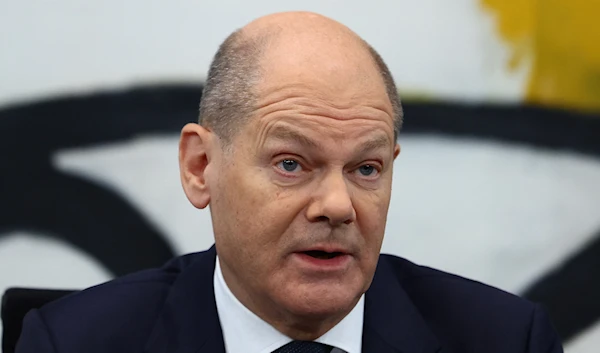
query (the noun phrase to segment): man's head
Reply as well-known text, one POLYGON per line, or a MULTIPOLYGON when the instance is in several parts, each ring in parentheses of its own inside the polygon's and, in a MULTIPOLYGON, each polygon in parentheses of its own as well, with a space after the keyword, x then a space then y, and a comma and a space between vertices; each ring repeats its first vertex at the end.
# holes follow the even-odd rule
POLYGON ((225 280, 232 291, 245 306, 285 334, 297 339, 314 339, 333 327, 351 310, 371 283, 382 243, 390 198, 393 161, 400 151, 395 139, 400 126, 401 110, 389 72, 379 57, 369 46, 346 27, 330 19, 311 13, 281 13, 260 18, 237 32, 222 45, 210 71, 201 109, 200 125, 190 124, 183 128, 180 144, 180 161, 182 181, 188 200, 199 209, 210 205, 217 251, 225 280), (224 105, 223 98, 232 100, 224 105))

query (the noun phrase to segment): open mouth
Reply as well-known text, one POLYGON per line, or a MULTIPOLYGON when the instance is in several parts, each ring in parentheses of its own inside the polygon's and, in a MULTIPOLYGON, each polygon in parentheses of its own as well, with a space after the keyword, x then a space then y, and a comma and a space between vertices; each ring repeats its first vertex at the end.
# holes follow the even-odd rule
POLYGON ((341 255, 343 255, 343 253, 339 252, 331 252, 331 253, 324 251, 315 250, 313 251, 308 251, 304 252, 305 254, 318 259, 331 259, 341 255))

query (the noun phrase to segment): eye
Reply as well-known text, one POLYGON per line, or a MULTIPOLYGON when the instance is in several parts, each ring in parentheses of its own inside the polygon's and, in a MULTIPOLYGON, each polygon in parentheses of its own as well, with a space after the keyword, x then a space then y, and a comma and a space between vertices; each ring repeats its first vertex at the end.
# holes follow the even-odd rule
POLYGON ((370 176, 377 172, 376 168, 373 166, 368 164, 366 165, 360 166, 358 170, 362 175, 366 176, 370 176))
POLYGON ((302 169, 300 165, 297 161, 290 159, 285 159, 281 161, 276 165, 285 172, 297 172, 302 170, 300 169, 302 169))
POLYGON ((377 178, 379 173, 379 169, 377 165, 369 164, 364 164, 356 169, 356 172, 359 173, 359 176, 368 179, 372 179, 377 178))

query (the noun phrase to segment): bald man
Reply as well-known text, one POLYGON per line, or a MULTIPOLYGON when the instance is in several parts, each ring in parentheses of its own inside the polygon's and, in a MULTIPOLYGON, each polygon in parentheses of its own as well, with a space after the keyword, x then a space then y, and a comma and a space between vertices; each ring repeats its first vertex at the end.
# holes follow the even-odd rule
POLYGON ((389 70, 376 52, 348 28, 328 18, 310 13, 281 13, 260 18, 228 37, 218 50, 210 69, 202 99, 198 124, 188 124, 182 129, 179 151, 181 181, 190 204, 201 210, 210 205, 215 244, 211 249, 173 259, 162 268, 127 276, 70 296, 28 313, 17 352, 91 352, 178 352, 279 353, 292 352, 399 352, 410 353, 457 352, 500 353, 531 352, 562 352, 561 344, 541 307, 486 285, 417 265, 397 257, 380 254, 390 199, 393 163, 401 150, 397 141, 402 122, 401 105, 389 70))

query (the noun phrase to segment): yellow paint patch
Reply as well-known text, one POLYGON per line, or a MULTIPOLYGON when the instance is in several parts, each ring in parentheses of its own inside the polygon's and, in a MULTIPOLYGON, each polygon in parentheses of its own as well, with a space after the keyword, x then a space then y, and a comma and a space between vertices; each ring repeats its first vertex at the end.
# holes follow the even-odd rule
POLYGON ((496 16, 498 32, 513 50, 513 54, 507 66, 512 69, 524 63, 524 59, 530 58, 533 64, 528 83, 526 101, 546 105, 600 111, 600 0, 481 0, 482 5, 496 16))

